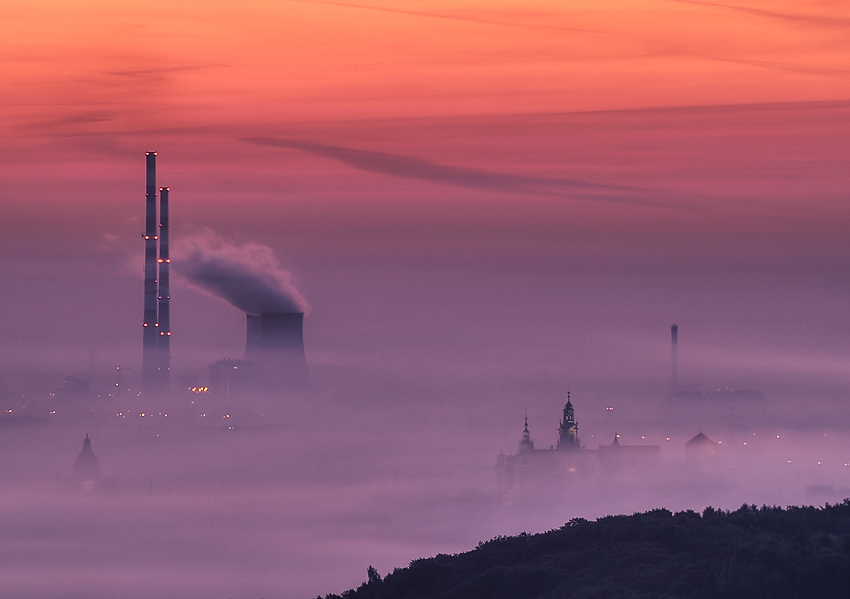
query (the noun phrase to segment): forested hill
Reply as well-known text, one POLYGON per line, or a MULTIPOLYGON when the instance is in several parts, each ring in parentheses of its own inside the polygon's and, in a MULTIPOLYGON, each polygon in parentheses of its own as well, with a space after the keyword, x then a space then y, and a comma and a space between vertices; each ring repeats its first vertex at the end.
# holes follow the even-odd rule
POLYGON ((691 511, 675 513, 663 509, 627 516, 611 516, 594 521, 575 519, 558 529, 539 534, 495 538, 466 553, 414 560, 407 568, 397 569, 382 579, 370 566, 367 581, 359 587, 325 599, 433 599, 626 598, 635 599, 682 598, 850 598, 850 499, 841 504, 822 507, 759 507, 745 505, 732 513, 706 507, 702 514, 691 511))

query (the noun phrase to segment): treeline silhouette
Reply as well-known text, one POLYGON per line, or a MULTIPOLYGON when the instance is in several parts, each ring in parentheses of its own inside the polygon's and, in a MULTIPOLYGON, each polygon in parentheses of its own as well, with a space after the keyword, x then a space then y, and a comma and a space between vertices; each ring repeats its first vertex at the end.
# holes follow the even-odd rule
POLYGON ((746 504, 733 512, 706 507, 701 514, 691 511, 673 513, 663 508, 627 516, 610 516, 591 521, 575 518, 559 529, 543 533, 494 538, 466 553, 413 560, 408 567, 394 570, 383 579, 370 565, 365 583, 340 595, 330 594, 324 599, 532 599, 579 598, 583 599, 736 598, 850 598, 850 499, 822 507, 758 507, 746 504))

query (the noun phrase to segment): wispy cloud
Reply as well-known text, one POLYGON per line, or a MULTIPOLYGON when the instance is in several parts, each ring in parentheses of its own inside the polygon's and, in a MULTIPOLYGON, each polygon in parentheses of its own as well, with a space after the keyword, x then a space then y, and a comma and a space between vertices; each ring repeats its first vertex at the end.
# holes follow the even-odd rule
POLYGON ((600 32, 586 29, 565 27, 556 25, 546 25, 501 21, 458 15, 419 11, 362 4, 325 1, 319 0, 289 0, 287 1, 308 4, 332 6, 400 14, 437 19, 460 21, 486 25, 515 28, 532 29, 545 29, 591 33, 598 33, 600 32))
POLYGON ((805 24, 822 27, 835 28, 846 28, 850 27, 850 19, 838 17, 830 17, 806 14, 794 14, 784 13, 756 8, 697 0, 668 0, 672 2, 720 8, 726 10, 757 15, 762 17, 780 20, 797 24, 805 24))
POLYGON ((850 70, 846 69, 836 69, 824 67, 804 65, 797 65, 773 61, 749 59, 725 58, 715 58, 716 61, 759 67, 776 70, 821 76, 847 78, 850 74, 850 70))
POLYGON ((51 127, 64 125, 83 124, 109 122, 117 119, 117 113, 112 111, 85 111, 47 122, 39 123, 39 126, 46 126, 51 127))
POLYGON ((211 63, 207 64, 186 65, 167 67, 145 68, 125 69, 106 71, 103 74, 116 77, 160 80, 171 74, 175 73, 207 69, 215 68, 225 66, 224 64, 216 63, 211 63))
POLYGON ((355 168, 370 172, 439 183, 466 188, 508 193, 523 193, 539 195, 561 195, 567 192, 579 192, 576 196, 584 199, 657 205, 666 205, 603 193, 648 191, 640 188, 606 184, 576 179, 541 177, 499 173, 480 169, 440 164, 404 155, 334 146, 307 141, 282 138, 256 137, 242 140, 256 145, 301 150, 323 157, 333 159, 355 168), (597 197, 594 192, 603 194, 597 197))

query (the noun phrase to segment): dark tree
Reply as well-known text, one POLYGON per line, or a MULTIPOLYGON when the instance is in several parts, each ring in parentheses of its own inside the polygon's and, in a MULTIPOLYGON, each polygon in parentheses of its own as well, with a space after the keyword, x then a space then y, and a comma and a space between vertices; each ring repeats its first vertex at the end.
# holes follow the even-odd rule
POLYGON ((464 599, 499 597, 503 599, 764 599, 850 598, 850 499, 840 504, 821 507, 777 507, 745 505, 732 513, 707 507, 701 514, 691 511, 675 513, 662 509, 626 516, 608 516, 593 522, 575 518, 559 529, 540 534, 499 537, 478 544, 476 549, 467 553, 414 560, 407 568, 394 570, 382 580, 376 569, 369 565, 366 583, 339 596, 329 595, 326 599, 464 599))

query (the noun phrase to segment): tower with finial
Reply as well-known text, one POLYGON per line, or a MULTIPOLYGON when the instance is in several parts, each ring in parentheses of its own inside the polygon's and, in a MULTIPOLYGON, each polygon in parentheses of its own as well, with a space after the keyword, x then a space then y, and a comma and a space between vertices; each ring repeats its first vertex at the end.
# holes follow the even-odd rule
POLYGON ((575 414, 573 406, 570 399, 570 391, 567 394, 567 402, 563 411, 563 417, 558 429, 559 436, 557 449, 563 451, 572 451, 581 449, 578 433, 578 425, 575 419, 575 414))
POLYGON ((91 448, 91 442, 87 433, 83 443, 83 448, 76 460, 73 467, 73 479, 82 485, 84 489, 91 490, 101 477, 101 471, 99 462, 91 448))
POLYGON ((522 436, 518 446, 518 452, 523 453, 530 452, 534 450, 534 446, 533 442, 530 437, 528 426, 527 410, 525 414, 524 428, 522 436))

